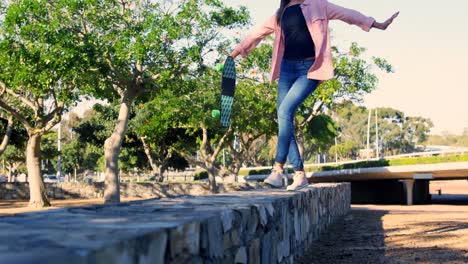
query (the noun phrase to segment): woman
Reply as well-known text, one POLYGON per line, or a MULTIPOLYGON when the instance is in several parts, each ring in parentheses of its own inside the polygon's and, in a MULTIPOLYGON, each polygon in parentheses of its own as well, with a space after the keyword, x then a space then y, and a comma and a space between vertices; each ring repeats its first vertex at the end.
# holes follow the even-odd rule
POLYGON ((274 187, 282 187, 283 167, 288 157, 295 171, 292 184, 287 187, 288 191, 298 190, 308 185, 302 161, 295 138, 294 121, 294 115, 296 110, 321 82, 333 78, 333 70, 328 22, 330 20, 341 20, 349 24, 357 25, 367 32, 372 28, 384 30, 389 26, 398 15, 398 12, 383 23, 376 22, 373 18, 365 16, 359 12, 341 7, 330 3, 326 0, 281 0, 280 7, 274 15, 262 25, 255 28, 235 49, 229 56, 236 58, 239 54, 244 57, 259 44, 262 39, 271 34, 275 33, 271 71, 271 81, 279 79, 277 105, 279 131, 278 136, 277 154, 275 160, 275 166, 270 175, 264 182, 274 187))

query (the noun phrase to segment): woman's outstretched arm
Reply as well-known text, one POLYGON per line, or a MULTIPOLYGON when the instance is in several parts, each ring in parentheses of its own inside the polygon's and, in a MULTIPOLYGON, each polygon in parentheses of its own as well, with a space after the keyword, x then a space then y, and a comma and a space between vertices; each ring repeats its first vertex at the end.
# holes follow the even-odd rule
POLYGON ((393 16, 382 23, 377 22, 374 18, 366 16, 359 12, 358 11, 346 8, 327 2, 327 16, 329 20, 340 20, 345 22, 349 24, 356 25, 363 29, 363 30, 368 31, 372 28, 377 28, 383 30, 387 29, 388 27, 398 15, 399 12, 395 13, 393 16))
POLYGON ((274 15, 271 17, 261 25, 257 26, 244 38, 230 55, 230 56, 234 58, 240 55, 244 58, 249 53, 267 36, 273 33, 275 29, 276 25, 276 16, 274 15))

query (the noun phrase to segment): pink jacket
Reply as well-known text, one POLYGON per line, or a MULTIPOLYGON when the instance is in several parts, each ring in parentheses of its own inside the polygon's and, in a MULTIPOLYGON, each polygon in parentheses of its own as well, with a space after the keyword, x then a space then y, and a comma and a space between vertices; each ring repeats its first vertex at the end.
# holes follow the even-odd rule
MULTIPOLYGON (((308 73, 308 79, 325 80, 332 79, 334 75, 333 68, 331 50, 330 34, 328 26, 329 20, 341 20, 349 24, 357 25, 366 31, 370 30, 375 20, 356 11, 338 6, 328 2, 327 0, 306 0, 300 5, 303 13, 316 50, 315 62, 311 67, 308 73)), ((273 52, 270 81, 279 79, 280 67, 284 52, 284 41, 281 26, 277 24, 275 14, 263 24, 254 28, 241 42, 236 48, 240 53, 244 57, 258 45, 262 39, 275 32, 275 38, 273 48, 273 52)))

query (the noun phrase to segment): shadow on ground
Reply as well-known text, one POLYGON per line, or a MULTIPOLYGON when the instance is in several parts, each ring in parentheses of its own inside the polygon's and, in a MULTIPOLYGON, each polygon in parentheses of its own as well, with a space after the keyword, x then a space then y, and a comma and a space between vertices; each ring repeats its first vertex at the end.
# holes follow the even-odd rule
MULTIPOLYGON (((390 212, 386 210, 371 210, 360 208, 353 209, 347 217, 331 226, 328 232, 322 236, 306 254, 303 258, 299 259, 296 263, 350 264, 373 263, 371 264, 390 263, 447 263, 451 264, 460 263, 468 263, 468 244, 459 248, 453 248, 453 243, 444 243, 456 232, 467 232, 468 223, 464 221, 422 222, 414 223, 414 226, 406 225, 404 221, 400 224, 384 228, 383 219, 390 212), (417 233, 416 225, 425 227, 421 234, 417 233)), ((406 217, 400 215, 396 217, 406 217)))
POLYGON ((468 194, 441 194, 443 195, 432 194, 431 197, 431 203, 434 204, 441 204, 460 205, 468 205, 468 194))
POLYGON ((385 249, 384 232, 381 219, 388 211, 352 210, 350 214, 342 220, 334 224, 330 228, 313 246, 297 263, 351 263, 355 264, 360 263, 383 263, 385 259, 385 249))

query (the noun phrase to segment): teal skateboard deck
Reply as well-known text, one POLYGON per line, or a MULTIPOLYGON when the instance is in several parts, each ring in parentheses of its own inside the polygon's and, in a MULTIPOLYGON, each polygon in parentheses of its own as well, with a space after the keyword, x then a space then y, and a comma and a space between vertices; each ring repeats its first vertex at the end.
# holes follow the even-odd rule
POLYGON ((230 127, 230 119, 232 110, 232 106, 234 101, 234 96, 236 84, 236 75, 235 62, 232 57, 228 57, 225 62, 223 69, 221 89, 221 102, 220 121, 223 127, 230 127))

